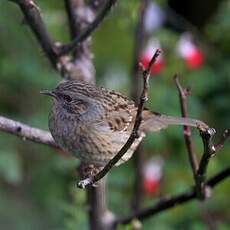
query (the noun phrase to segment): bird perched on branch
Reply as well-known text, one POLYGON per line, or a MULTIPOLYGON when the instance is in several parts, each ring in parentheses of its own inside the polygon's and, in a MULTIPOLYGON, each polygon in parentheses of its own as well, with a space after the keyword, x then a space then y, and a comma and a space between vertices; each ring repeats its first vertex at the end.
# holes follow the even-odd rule
MULTIPOLYGON (((137 109, 134 102, 117 92, 108 89, 102 88, 83 82, 68 80, 60 83, 54 90, 50 91, 45 90, 40 93, 53 97, 54 101, 49 116, 49 129, 56 143, 65 150, 71 153, 85 163, 97 166, 104 166, 107 162, 113 158, 126 142, 132 132, 135 120, 137 109)), ((139 135, 130 148, 117 164, 118 165, 128 160, 131 156, 145 135, 145 134, 159 131, 169 125, 181 125, 197 127, 205 129, 209 127, 203 122, 199 120, 187 118, 168 116, 145 109, 142 113, 142 121, 138 133, 139 135)))

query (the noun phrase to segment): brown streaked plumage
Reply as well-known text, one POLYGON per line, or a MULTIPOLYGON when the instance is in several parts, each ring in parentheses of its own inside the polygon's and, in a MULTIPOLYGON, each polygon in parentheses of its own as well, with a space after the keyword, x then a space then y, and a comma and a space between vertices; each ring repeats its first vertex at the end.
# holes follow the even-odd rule
MULTIPOLYGON (((76 156, 82 161, 88 164, 93 164, 97 166, 104 166, 122 147, 130 136, 134 124, 137 108, 134 103, 124 96, 117 92, 85 83, 72 80, 62 82, 52 91, 43 91, 44 94, 54 97, 54 102, 49 117, 49 128, 55 141, 60 147, 76 156)), ((200 120, 162 115, 145 109, 142 114, 142 122, 139 131, 139 136, 125 155, 121 159, 118 164, 125 162, 130 158, 146 133, 158 131, 170 125, 183 125, 207 128, 208 126, 200 120)))

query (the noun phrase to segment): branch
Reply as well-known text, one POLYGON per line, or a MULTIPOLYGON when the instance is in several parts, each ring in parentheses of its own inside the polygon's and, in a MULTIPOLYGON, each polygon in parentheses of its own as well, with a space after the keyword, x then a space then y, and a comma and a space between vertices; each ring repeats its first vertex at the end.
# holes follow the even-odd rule
POLYGON ((33 1, 34 0, 8 0, 14 2, 20 7, 20 8, 23 13, 26 20, 26 21, 35 35, 38 41, 51 63, 56 70, 57 66, 58 56, 55 50, 55 48, 54 43, 50 37, 45 25, 42 19, 40 14, 39 9, 33 1))
MULTIPOLYGON (((134 219, 137 219, 142 220, 155 215, 159 213, 174 207, 178 205, 183 204, 192 200, 198 198, 197 195, 195 188, 191 188, 191 189, 185 192, 178 195, 166 198, 165 198, 161 200, 151 207, 143 209, 137 212, 126 217, 122 217, 117 219, 114 223, 114 226, 117 226, 119 224, 126 224, 130 222, 134 219)), ((230 167, 229 167, 208 180, 207 185, 211 188, 215 187, 216 185, 230 176, 230 167)))
POLYGON ((208 164, 211 157, 214 156, 217 151, 218 150, 222 147, 226 139, 229 138, 230 132, 229 130, 225 130, 221 138, 221 139, 217 145, 212 144, 212 138, 216 132, 214 129, 208 129, 204 131, 200 130, 200 135, 201 135, 204 147, 204 152, 201 159, 197 173, 196 180, 196 186, 197 194, 198 198, 202 200, 206 198, 208 195, 208 191, 206 185, 206 177, 208 164))
POLYGON ((98 14, 94 21, 78 36, 70 43, 62 46, 59 52, 59 55, 63 55, 74 50, 78 45, 91 35, 91 34, 99 25, 103 20, 117 0, 108 0, 98 14))
POLYGON ((88 213, 90 218, 90 229, 95 230, 107 230, 111 229, 115 219, 116 218, 114 214, 110 212, 107 208, 106 191, 106 177, 105 177, 100 180, 100 181, 96 187, 90 186, 92 187, 88 187, 87 192, 88 213))
POLYGON ((22 138, 24 140, 29 140, 38 143, 47 145, 52 147, 59 148, 54 141, 50 133, 51 132, 46 131, 36 128, 31 127, 27 125, 10 119, 0 116, 0 131, 6 132, 17 136, 22 138))
MULTIPOLYGON (((184 137, 188 153, 190 164, 192 168, 193 172, 194 180, 196 180, 196 175, 198 168, 198 163, 196 155, 194 150, 193 143, 191 135, 191 130, 189 126, 184 126, 184 137)), ((181 111, 183 117, 188 117, 188 110, 187 101, 187 97, 189 94, 190 93, 188 88, 183 88, 180 83, 177 75, 175 75, 174 78, 178 91, 179 95, 181 111)))
POLYGON ((144 107, 144 103, 148 100, 148 94, 149 82, 150 71, 153 65, 157 58, 160 54, 160 50, 157 49, 146 69, 143 69, 143 80, 144 82, 142 94, 140 98, 140 102, 139 103, 136 117, 133 129, 130 136, 125 144, 121 149, 105 166, 99 173, 91 177, 89 177, 79 182, 78 185, 79 188, 84 188, 95 183, 105 176, 110 170, 121 158, 129 149, 135 140, 138 136, 138 130, 142 120, 142 112, 144 107))

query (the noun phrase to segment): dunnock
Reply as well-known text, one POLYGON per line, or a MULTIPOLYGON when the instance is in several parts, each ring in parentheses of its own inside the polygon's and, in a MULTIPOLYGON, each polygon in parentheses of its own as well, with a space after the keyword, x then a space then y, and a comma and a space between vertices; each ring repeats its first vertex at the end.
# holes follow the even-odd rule
MULTIPOLYGON (((88 164, 93 164, 96 166, 104 166, 122 147, 126 142, 132 131, 137 110, 134 102, 117 92, 86 83, 71 80, 62 82, 52 91, 42 91, 41 93, 54 97, 54 102, 49 115, 49 128, 55 141, 60 147, 76 156, 82 161, 88 164)), ((130 158, 146 133, 155 132, 167 127, 169 125, 184 125, 205 128, 209 127, 200 120, 178 117, 166 116, 159 113, 144 109, 142 116, 142 122, 139 129, 139 136, 127 152, 117 164, 121 164, 130 158)))

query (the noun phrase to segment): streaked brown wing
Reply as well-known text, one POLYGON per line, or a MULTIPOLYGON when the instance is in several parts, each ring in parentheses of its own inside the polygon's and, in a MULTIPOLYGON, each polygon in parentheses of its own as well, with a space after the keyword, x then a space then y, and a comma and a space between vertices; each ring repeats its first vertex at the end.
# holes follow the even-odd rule
POLYGON ((136 109, 133 101, 128 100, 126 97, 117 92, 113 91, 109 91, 106 89, 102 88, 102 92, 103 92, 105 96, 104 99, 104 116, 103 118, 104 122, 107 122, 109 127, 114 131, 126 131, 129 127, 133 119, 133 111, 136 111, 136 109))

